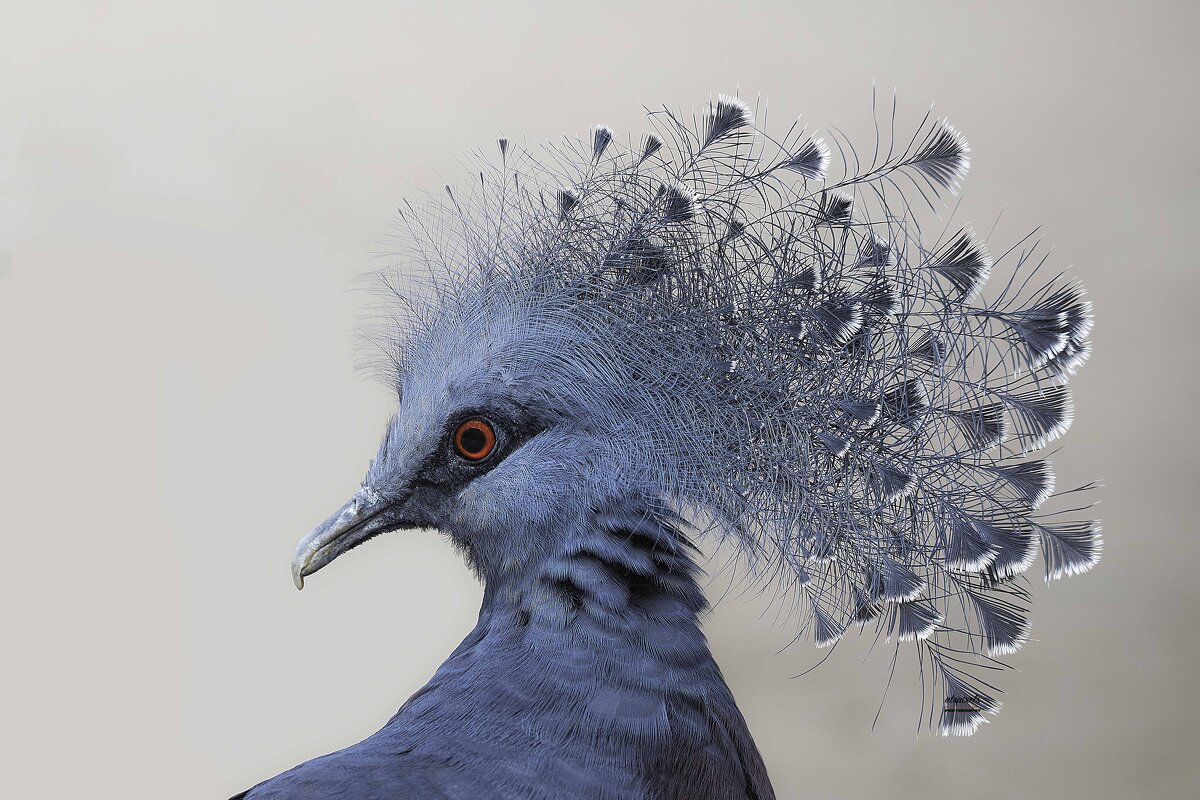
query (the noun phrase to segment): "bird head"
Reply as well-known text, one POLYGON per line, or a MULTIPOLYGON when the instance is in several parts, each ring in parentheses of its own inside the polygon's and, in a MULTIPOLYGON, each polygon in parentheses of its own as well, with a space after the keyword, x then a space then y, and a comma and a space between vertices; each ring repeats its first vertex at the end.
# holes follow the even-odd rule
POLYGON ((678 511, 695 536, 711 530, 801 599, 801 624, 821 648, 868 622, 898 642, 914 642, 942 690, 942 733, 971 733, 1000 705, 953 655, 968 650, 987 660, 1013 652, 1028 638, 1027 597, 1018 582, 1042 548, 1047 580, 1086 571, 1100 558, 1097 523, 1041 508, 1054 494, 1054 471, 1034 454, 1068 429, 1073 411, 1066 383, 1090 353, 1091 308, 1078 284, 1034 281, 1033 247, 1015 255, 1014 277, 985 297, 993 259, 967 228, 928 242, 920 230, 910 187, 931 206, 942 192, 956 191, 969 166, 967 143, 949 122, 926 117, 908 144, 875 148, 871 165, 838 143, 843 175, 830 175, 831 149, 797 125, 781 140, 760 135, 747 104, 722 96, 692 122, 667 110, 652 113, 653 131, 637 147, 620 145, 606 126, 538 157, 500 140, 500 164, 481 162, 477 181, 400 209, 404 266, 380 277, 389 309, 376 351, 400 402, 358 494, 301 542, 292 565, 296 583, 353 547, 388 530, 438 528, 460 547, 486 582, 518 573, 560 552, 611 504, 678 511))
POLYGON ((300 542, 292 565, 296 585, 343 553, 385 532, 430 527, 449 536, 485 580, 516 574, 554 554, 588 524, 588 517, 617 496, 627 501, 632 495, 648 505, 695 481, 685 473, 713 446, 695 441, 700 427, 719 428, 676 389, 706 371, 700 359, 681 358, 682 340, 669 347, 629 315, 635 298, 611 292, 603 303, 580 295, 578 287, 532 287, 493 275, 478 275, 449 292, 445 286, 432 314, 408 325, 401 367, 394 376, 401 400, 357 494, 300 542), (687 375, 672 375, 680 363, 687 364, 687 375))

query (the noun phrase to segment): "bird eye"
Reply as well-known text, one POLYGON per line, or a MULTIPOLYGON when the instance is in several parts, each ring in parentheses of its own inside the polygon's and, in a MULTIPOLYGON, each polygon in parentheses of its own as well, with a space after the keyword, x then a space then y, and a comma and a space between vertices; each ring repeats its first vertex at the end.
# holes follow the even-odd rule
POLYGON ((461 423, 455 431, 453 439, 455 451, 462 457, 471 461, 480 461, 486 458, 494 451, 496 444, 496 435, 492 425, 483 419, 473 418, 461 423))

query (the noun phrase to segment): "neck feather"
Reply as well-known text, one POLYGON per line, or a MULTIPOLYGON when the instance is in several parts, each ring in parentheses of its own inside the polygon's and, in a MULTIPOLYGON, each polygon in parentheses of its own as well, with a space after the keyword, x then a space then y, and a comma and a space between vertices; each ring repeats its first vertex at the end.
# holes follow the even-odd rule
POLYGON ((484 603, 484 613, 523 626, 571 631, 601 630, 616 635, 626 630, 632 634, 648 625, 698 626, 698 617, 708 606, 697 580, 700 570, 693 559, 698 552, 681 531, 683 521, 675 513, 630 501, 616 501, 594 511, 577 529, 563 536, 559 552, 509 580, 488 583, 484 603))

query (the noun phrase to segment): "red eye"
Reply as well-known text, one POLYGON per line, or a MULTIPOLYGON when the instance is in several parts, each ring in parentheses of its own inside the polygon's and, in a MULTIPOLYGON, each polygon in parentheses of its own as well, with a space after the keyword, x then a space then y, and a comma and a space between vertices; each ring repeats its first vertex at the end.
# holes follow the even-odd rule
POLYGON ((496 444, 496 437, 493 427, 483 419, 474 418, 462 422, 455 431, 453 439, 456 452, 462 457, 472 461, 479 461, 484 459, 492 453, 496 444))

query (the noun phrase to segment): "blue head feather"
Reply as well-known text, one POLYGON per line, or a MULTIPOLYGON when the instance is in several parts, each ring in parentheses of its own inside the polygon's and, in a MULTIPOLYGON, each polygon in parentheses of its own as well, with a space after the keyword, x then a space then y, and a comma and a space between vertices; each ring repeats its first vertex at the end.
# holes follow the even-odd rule
POLYGON ((1047 580, 1088 570, 1099 557, 1098 525, 1040 510, 1054 492, 1053 472, 1033 454, 1067 430, 1073 413, 1066 382, 1088 355, 1091 310, 1078 285, 1055 279, 1039 286, 1031 248, 1016 256, 1008 281, 989 296, 987 282, 995 267, 985 245, 965 229, 932 244, 922 236, 913 197, 932 205, 962 182, 969 165, 967 143, 947 121, 926 118, 905 148, 882 145, 868 164, 835 139, 842 169, 831 175, 831 148, 796 128, 777 143, 756 128, 751 110, 738 99, 720 97, 694 125, 666 110, 649 115, 654 129, 637 148, 622 146, 607 126, 537 157, 501 140, 499 164, 483 163, 477 181, 401 211, 406 237, 404 276, 383 276, 393 308, 378 343, 386 375, 404 398, 368 481, 385 488, 399 458, 418 458, 441 442, 443 421, 473 409, 498 407, 534 426, 522 445, 465 489, 441 522, 489 580, 554 555, 576 522, 612 497, 637 497, 648 507, 673 507, 693 521, 694 531, 732 542, 751 564, 805 597, 815 644, 829 646, 853 625, 871 624, 922 649, 942 690, 941 731, 970 734, 1000 703, 967 670, 960 652, 973 650, 982 662, 1015 651, 1028 635, 1026 594, 1017 580, 1043 548, 1047 580))

